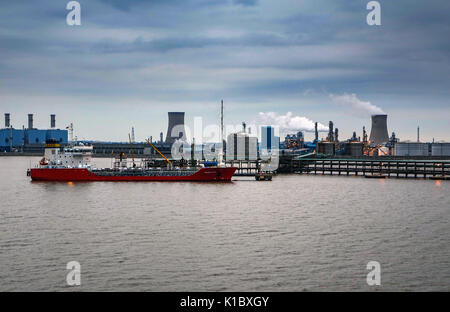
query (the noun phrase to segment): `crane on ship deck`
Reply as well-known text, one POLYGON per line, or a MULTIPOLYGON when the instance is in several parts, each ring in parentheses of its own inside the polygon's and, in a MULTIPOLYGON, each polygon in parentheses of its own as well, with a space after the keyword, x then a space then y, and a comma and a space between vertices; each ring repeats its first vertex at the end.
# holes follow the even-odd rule
POLYGON ((154 149, 155 149, 156 152, 163 157, 168 164, 169 166, 173 166, 172 165, 171 161, 160 152, 149 140, 150 139, 146 139, 146 142, 154 149))

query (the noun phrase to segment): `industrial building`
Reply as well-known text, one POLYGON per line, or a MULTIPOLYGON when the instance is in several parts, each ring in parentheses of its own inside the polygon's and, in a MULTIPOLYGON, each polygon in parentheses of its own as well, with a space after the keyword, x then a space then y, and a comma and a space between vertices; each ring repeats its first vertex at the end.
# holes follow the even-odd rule
POLYGON ((227 136, 226 160, 256 160, 258 157, 257 149, 258 141, 257 137, 251 136, 245 132, 240 132, 236 133, 233 133, 227 136))
POLYGON ((296 150, 301 149, 304 147, 304 137, 303 132, 300 131, 295 134, 289 135, 291 134, 286 135, 283 145, 283 148, 288 149, 292 149, 296 150))
POLYGON ((274 127, 270 126, 262 126, 261 129, 261 141, 260 148, 261 150, 265 150, 269 152, 273 149, 279 149, 280 145, 280 137, 276 136, 275 135, 275 131, 274 127))
MULTIPOLYGON (((156 155, 156 153, 152 147, 145 142, 133 142, 130 146, 130 142, 107 142, 85 141, 93 146, 93 155, 97 157, 111 157, 109 156, 122 153, 129 154, 132 147, 134 153, 136 157, 144 157, 152 155, 156 155)), ((163 143, 152 142, 153 145, 165 155, 170 158, 171 152, 171 145, 163 143)))
POLYGON ((17 129, 12 126, 11 121, 11 116, 9 113, 5 113, 5 128, 0 129, 0 152, 18 152, 43 153, 45 141, 49 139, 53 139, 59 142, 63 145, 68 144, 68 131, 64 130, 56 129, 56 115, 50 115, 50 129, 40 129, 34 128, 33 119, 33 114, 28 114, 28 126, 26 129, 23 125, 22 129, 17 129))

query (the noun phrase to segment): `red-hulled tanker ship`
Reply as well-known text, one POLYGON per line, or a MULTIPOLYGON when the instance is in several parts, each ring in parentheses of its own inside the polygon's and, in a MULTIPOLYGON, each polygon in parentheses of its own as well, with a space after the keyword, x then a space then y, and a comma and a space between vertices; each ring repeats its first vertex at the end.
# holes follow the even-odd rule
POLYGON ((197 167, 193 168, 189 167, 182 168, 178 167, 173 167, 170 161, 161 154, 165 158, 168 163, 167 168, 156 168, 150 167, 144 162, 141 166, 136 166, 133 159, 133 166, 128 166, 127 158, 121 155, 115 159, 113 168, 93 168, 91 164, 92 150, 92 146, 78 145, 67 147, 61 150, 59 144, 51 142, 47 142, 44 156, 37 167, 28 170, 28 175, 35 181, 64 181, 68 182, 79 181, 217 181, 230 181, 236 170, 235 167, 214 166, 208 167, 197 167))

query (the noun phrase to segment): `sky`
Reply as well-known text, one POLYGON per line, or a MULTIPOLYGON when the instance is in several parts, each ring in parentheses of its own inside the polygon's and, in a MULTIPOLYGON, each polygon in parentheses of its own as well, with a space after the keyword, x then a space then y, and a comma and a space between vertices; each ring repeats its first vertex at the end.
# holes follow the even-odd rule
MULTIPOLYGON (((291 117, 327 125, 331 119, 340 132, 340 139, 350 138, 354 130, 361 137, 363 125, 370 130, 372 112, 385 112, 388 116, 388 128, 402 140, 416 140, 417 127, 421 126, 421 140, 450 141, 450 0, 417 1, 403 0, 381 0, 381 26, 369 26, 366 21, 368 0, 81 0, 81 26, 69 26, 66 22, 68 0, 46 0, 32 1, 2 1, 0 8, 0 114, 11 113, 11 122, 17 128, 27 124, 27 113, 35 113, 35 127, 48 128, 50 114, 57 114, 57 127, 64 128, 72 121, 77 138, 116 141, 126 141, 133 125, 137 140, 167 132, 167 111, 186 111, 186 124, 191 126, 194 117, 201 116, 205 125, 219 122, 220 100, 225 100, 225 124, 257 123, 261 116, 277 116, 272 120, 285 120, 291 117)), ((311 140, 312 134, 307 131, 306 138, 311 140)))

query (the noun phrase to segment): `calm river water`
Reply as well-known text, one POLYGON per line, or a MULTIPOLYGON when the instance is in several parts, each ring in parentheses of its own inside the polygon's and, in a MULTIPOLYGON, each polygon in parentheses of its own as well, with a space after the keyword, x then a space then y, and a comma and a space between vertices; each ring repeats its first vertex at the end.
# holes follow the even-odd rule
MULTIPOLYGON (((30 162, 36 163, 39 158, 15 157, 0 157, 0 291, 110 291, 392 291, 450 291, 450 182, 387 179, 383 180, 333 176, 279 175, 270 182, 257 182, 251 179, 237 179, 230 183, 135 183, 131 182, 59 183, 31 182, 25 173, 30 162), (81 286, 69 287, 66 283, 66 263, 77 260, 81 265, 81 286), (366 282, 368 261, 378 261, 381 266, 381 286, 369 287, 366 282)), ((110 160, 95 160, 108 166, 110 160)))

